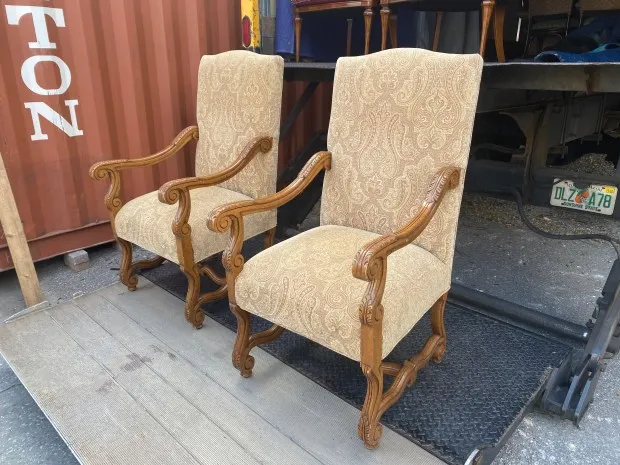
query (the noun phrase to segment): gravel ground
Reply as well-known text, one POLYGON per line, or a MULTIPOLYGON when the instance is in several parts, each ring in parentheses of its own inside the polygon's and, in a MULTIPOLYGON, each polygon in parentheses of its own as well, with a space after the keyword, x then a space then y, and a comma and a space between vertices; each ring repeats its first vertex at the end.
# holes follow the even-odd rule
MULTIPOLYGON (((458 235, 453 279, 500 297, 583 324, 589 317, 615 256, 613 249, 607 244, 594 241, 565 242, 541 238, 525 228, 517 215, 515 203, 468 193, 464 199, 458 235)), ((620 461, 620 357, 610 361, 600 381, 594 403, 578 429, 569 422, 539 413, 532 413, 527 416, 495 461, 499 465, 591 464, 618 465, 620 461)), ((0 358, 0 464, 71 465, 75 463, 68 450, 5 363, 0 358)), ((116 282, 119 251, 111 245, 90 250, 90 269, 77 274, 64 266, 60 258, 37 264, 40 281, 49 301, 54 303, 116 282)), ((526 207, 527 214, 536 224, 548 231, 563 233, 604 232, 620 238, 620 225, 609 218, 567 210, 542 207, 526 207)), ((14 272, 0 273, 0 317, 9 316, 24 307, 14 272)), ((301 228, 306 230, 318 223, 318 206, 301 228)), ((146 257, 146 253, 140 251, 137 256, 146 257)))

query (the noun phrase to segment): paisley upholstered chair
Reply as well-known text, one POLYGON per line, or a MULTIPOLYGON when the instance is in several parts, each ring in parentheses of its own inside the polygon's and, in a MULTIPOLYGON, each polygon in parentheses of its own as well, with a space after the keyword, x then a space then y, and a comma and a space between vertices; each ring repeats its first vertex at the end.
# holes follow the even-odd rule
POLYGON ((238 328, 232 362, 245 378, 251 375, 254 363, 250 350, 279 336, 285 328, 308 338, 348 358, 359 361, 367 380, 367 393, 359 424, 359 434, 369 448, 377 446, 381 435, 380 417, 395 402, 429 360, 440 361, 447 346, 443 320, 444 306, 450 285, 456 231, 482 68, 481 56, 441 54, 419 49, 394 49, 362 57, 342 58, 337 62, 327 151, 315 154, 294 182, 273 196, 219 207, 210 214, 209 227, 219 233, 231 228, 232 240, 223 255, 231 311, 237 316, 238 328), (322 169, 326 169, 321 207, 321 225, 265 250, 244 263, 240 250, 250 217, 278 207, 297 196, 322 169), (401 364, 382 361, 430 308, 432 333, 421 353, 401 364), (273 327, 261 333, 250 335, 251 313, 273 322, 273 327), (384 375, 396 377, 384 393, 384 375))
MULTIPOLYGON (((111 223, 122 252, 120 279, 130 290, 135 290, 137 283, 136 270, 160 265, 166 259, 178 264, 189 281, 184 315, 194 327, 201 328, 204 318, 200 305, 226 296, 226 280, 207 265, 199 262, 224 250, 229 236, 209 231, 206 223, 209 212, 219 205, 269 196, 276 192, 277 159, 283 78, 283 58, 275 56, 263 56, 245 51, 234 51, 212 56, 204 56, 200 62, 197 101, 197 125, 184 129, 166 149, 145 158, 105 161, 92 166, 90 174, 93 179, 108 178, 112 183, 104 201, 110 212, 111 223), (197 139, 195 176, 168 182, 159 189, 136 198, 123 205, 120 196, 120 173, 125 169, 155 165, 177 153, 193 139, 197 139), (132 243, 158 255, 152 260, 132 262, 132 243), (204 274, 220 286, 215 292, 201 293, 199 277, 204 274)), ((273 241, 276 223, 276 212, 270 211, 248 218, 245 230, 246 238, 266 232, 266 246, 273 241)))

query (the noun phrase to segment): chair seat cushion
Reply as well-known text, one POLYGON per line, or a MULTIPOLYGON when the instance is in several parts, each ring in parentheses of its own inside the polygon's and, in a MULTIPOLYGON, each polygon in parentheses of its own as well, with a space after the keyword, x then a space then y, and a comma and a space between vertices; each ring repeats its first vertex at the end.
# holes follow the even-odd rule
MULTIPOLYGON (((176 245, 176 239, 172 231, 172 224, 178 209, 178 204, 170 205, 162 203, 158 200, 158 192, 154 191, 133 199, 121 208, 115 219, 115 226, 117 236, 174 262, 179 263, 176 245)), ((195 189, 190 191, 191 207, 189 222, 192 232, 192 239, 195 262, 199 261, 224 250, 231 233, 215 233, 207 228, 207 217, 213 209, 221 205, 232 202, 253 200, 244 194, 215 186, 195 189)), ((249 216, 245 222, 245 239, 249 238, 268 230, 276 226, 276 211, 249 216)))
MULTIPOLYGON (((263 251, 248 261, 237 279, 235 290, 237 304, 243 309, 297 333, 354 360, 360 360, 360 341, 361 327, 358 310, 368 283, 352 276, 352 263, 357 252, 364 244, 380 236, 375 233, 348 227, 329 225, 312 229, 263 251)), ((439 298, 450 288, 450 269, 427 250, 414 245, 409 245, 389 255, 386 285, 382 301, 384 308, 382 357, 387 356, 395 346, 413 327, 439 298)))

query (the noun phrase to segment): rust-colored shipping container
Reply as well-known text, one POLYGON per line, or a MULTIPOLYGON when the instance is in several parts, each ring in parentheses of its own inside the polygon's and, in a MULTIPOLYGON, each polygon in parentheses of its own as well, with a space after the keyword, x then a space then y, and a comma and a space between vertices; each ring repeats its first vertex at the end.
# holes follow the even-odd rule
MULTIPOLYGON (((182 128, 195 123, 195 100, 198 64, 201 56, 241 47, 240 4, 234 0, 121 0, 109 1, 87 0, 5 0, 0 8, 0 144, 33 257, 37 260, 113 240, 103 199, 107 185, 89 180, 88 169, 94 162, 105 159, 138 157, 153 153, 167 145, 182 128)), ((158 166, 123 172, 123 197, 130 198, 155 189, 168 180, 193 173, 193 156, 188 152, 158 166)), ((281 168, 314 130, 327 127, 329 88, 320 90, 298 120, 296 129, 281 143, 281 168)), ((303 89, 301 84, 289 84, 285 91, 284 116, 303 89)), ((0 234, 0 270, 13 267, 5 240, 0 234)))

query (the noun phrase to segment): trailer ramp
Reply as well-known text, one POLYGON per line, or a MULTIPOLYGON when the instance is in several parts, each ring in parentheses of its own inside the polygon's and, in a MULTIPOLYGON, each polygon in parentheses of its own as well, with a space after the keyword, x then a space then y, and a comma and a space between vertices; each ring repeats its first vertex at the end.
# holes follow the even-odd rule
MULTIPOLYGON (((449 300, 446 310, 446 328, 448 336, 448 349, 442 364, 431 364, 420 373, 414 386, 405 392, 402 398, 383 415, 382 423, 445 462, 454 465, 491 463, 524 415, 534 407, 551 372, 569 358, 573 348, 568 344, 541 336, 479 313, 449 300)), ((293 333, 286 332, 279 339, 262 347, 275 357, 358 409, 363 405, 366 381, 357 363, 293 333)), ((166 263, 158 268, 143 272, 152 282, 182 299, 186 291, 186 279, 175 264, 166 263)), ((428 314, 395 349, 387 360, 401 362, 419 351, 429 334, 428 314)), ((228 309, 227 300, 205 305, 206 314, 232 330, 236 329, 236 320, 228 309)), ((242 253, 249 258, 260 249, 261 241, 247 240, 242 253)), ((270 383, 268 371, 256 362, 254 376, 261 376, 262 382, 270 383)), ((271 323, 254 317, 252 332, 267 329, 271 323)), ((350 430, 356 426, 354 422, 346 427, 350 430)), ((203 286, 213 285, 204 280, 203 286)))
POLYGON ((203 330, 197 331, 185 322, 182 301, 143 278, 137 292, 129 292, 120 283, 58 306, 31 313, 0 326, 0 351, 40 407, 80 462, 86 465, 219 464, 400 464, 441 465, 440 460, 393 431, 385 429, 381 449, 367 451, 357 437, 358 410, 262 350, 253 351, 259 369, 251 380, 242 379, 229 363, 234 332, 209 319, 203 330))

